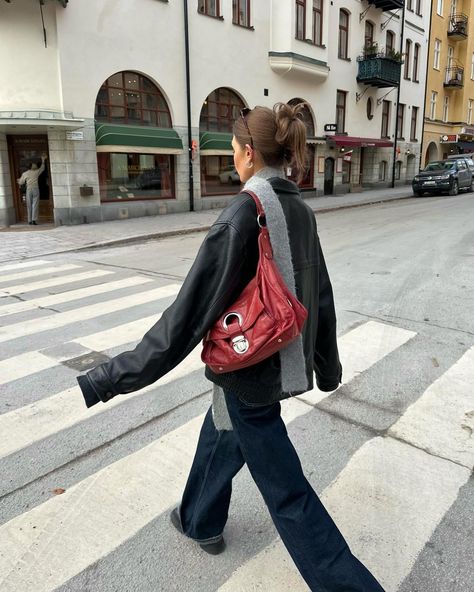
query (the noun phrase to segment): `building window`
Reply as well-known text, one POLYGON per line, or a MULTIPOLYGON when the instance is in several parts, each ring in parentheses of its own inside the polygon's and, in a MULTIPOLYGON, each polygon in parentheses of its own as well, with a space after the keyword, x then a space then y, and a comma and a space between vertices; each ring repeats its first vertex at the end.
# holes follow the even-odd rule
POLYGON ((474 80, 474 53, 472 54, 471 63, 471 79, 474 80))
POLYGON ((313 0, 313 18, 312 39, 314 43, 319 46, 323 45, 322 44, 322 34, 323 12, 323 0, 313 0))
POLYGON ((101 201, 130 201, 152 199, 174 198, 174 157, 170 155, 156 154, 118 153, 98 152, 97 157, 101 201))
POLYGON ((413 141, 417 141, 417 127, 418 111, 418 107, 413 106, 412 109, 411 119, 410 132, 410 140, 413 141))
POLYGON ((386 36, 386 53, 389 54, 395 51, 395 35, 392 31, 388 30, 386 36))
POLYGON ((457 0, 451 0, 450 13, 451 18, 453 15, 457 13, 457 0))
POLYGON ((305 17, 306 9, 306 0, 296 0, 296 39, 303 40, 305 39, 305 25, 306 15, 305 17))
POLYGON ((437 14, 442 16, 443 12, 443 0, 437 0, 437 14))
POLYGON ((220 11, 219 0, 198 0, 198 11, 199 13, 214 17, 220 17, 220 11))
POLYGON ((407 0, 406 5, 407 10, 414 12, 413 11, 413 0, 407 0))
POLYGON ((348 59, 348 46, 349 24, 349 13, 346 11, 341 9, 339 13, 339 27, 338 50, 338 57, 344 59, 348 59))
POLYGON ((440 69, 440 60, 441 46, 441 42, 439 39, 435 39, 434 44, 434 62, 433 67, 438 70, 440 69))
POLYGON ((365 24, 365 29, 364 46, 365 48, 369 48, 373 46, 374 42, 374 25, 370 21, 366 21, 365 24))
POLYGON ((306 103, 300 112, 300 116, 302 120, 306 127, 306 133, 308 138, 314 137, 316 133, 315 128, 314 120, 311 112, 307 104, 303 99, 299 98, 294 98, 288 101, 288 105, 294 106, 298 105, 302 103, 306 103))
POLYGON ((390 111, 390 102, 383 99, 382 106, 382 114, 381 137, 384 138, 388 138, 389 136, 390 111))
POLYGON ((374 119, 373 118, 373 103, 372 98, 369 97, 367 100, 366 109, 367 118, 370 120, 374 119))
POLYGON ((387 167, 387 161, 380 161, 379 165, 379 169, 378 180, 381 181, 385 181, 386 177, 387 167))
POLYGON ((399 180, 401 179, 401 175, 402 161, 397 161, 395 165, 395 180, 399 180))
POLYGON ((405 105, 401 103, 399 103, 397 110, 397 139, 404 139, 403 131, 404 123, 404 119, 405 105))
POLYGON ((336 111, 336 124, 338 133, 344 133, 345 131, 346 102, 346 98, 347 92, 339 90, 337 90, 336 111))
POLYGON ((413 78, 412 78, 414 82, 419 82, 418 75, 419 65, 420 47, 421 47, 417 42, 414 47, 413 62, 413 78))
POLYGON ((470 125, 472 124, 472 118, 473 110, 474 100, 470 99, 468 100, 467 119, 467 124, 470 125))
POLYGON ((233 23, 245 27, 250 28, 250 0, 233 0, 233 23))
POLYGON ((429 117, 431 120, 435 120, 436 116, 436 111, 437 99, 438 93, 434 91, 431 92, 430 105, 430 113, 429 117))
POLYGON ((156 85, 146 77, 131 71, 123 71, 115 74, 107 79, 101 87, 96 100, 95 111, 95 121, 110 122, 121 124, 134 124, 144 126, 153 126, 167 128, 171 128, 171 116, 165 99, 156 85))
POLYGON ((416 0, 416 14, 421 16, 422 14, 421 10, 422 0, 416 0))
POLYGON ((201 110, 200 121, 200 131, 212 131, 232 133, 234 121, 239 117, 240 111, 245 106, 242 100, 230 89, 222 87, 217 89, 210 94, 206 99, 201 110))
POLYGON ((412 41, 408 39, 407 38, 405 46, 404 67, 404 77, 405 79, 410 80, 410 69, 411 53, 412 41))
POLYGON ((449 97, 447 96, 445 96, 443 102, 443 122, 447 122, 449 117, 449 97))

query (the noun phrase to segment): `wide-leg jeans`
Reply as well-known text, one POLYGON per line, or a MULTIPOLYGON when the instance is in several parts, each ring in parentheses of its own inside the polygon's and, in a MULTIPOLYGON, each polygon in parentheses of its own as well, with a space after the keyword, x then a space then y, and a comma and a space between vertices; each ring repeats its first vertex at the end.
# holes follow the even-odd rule
POLYGON ((180 515, 184 533, 198 542, 211 542, 220 539, 227 520, 232 488, 232 480, 245 463, 262 495, 281 538, 302 576, 312 591, 325 592, 383 592, 381 585, 352 553, 343 537, 304 475, 299 458, 289 438, 281 416, 279 403, 263 406, 249 406, 232 393, 225 392, 226 400, 234 431, 217 431, 214 425, 211 408, 207 413, 201 431, 197 449, 180 507, 180 515))

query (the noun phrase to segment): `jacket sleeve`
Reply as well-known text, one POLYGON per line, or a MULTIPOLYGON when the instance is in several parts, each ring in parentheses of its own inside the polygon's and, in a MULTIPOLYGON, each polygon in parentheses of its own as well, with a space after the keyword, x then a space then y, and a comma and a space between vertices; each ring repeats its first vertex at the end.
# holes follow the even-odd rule
POLYGON ((337 343, 337 337, 336 318, 332 287, 327 270, 321 247, 319 244, 319 257, 320 261, 319 282, 319 300, 318 323, 314 357, 314 369, 316 376, 317 385, 320 390, 327 392, 337 389, 342 380, 342 366, 339 359, 337 343))
POLYGON ((101 401, 106 402, 117 394, 133 392, 151 384, 177 366, 197 345, 225 309, 237 296, 243 288, 242 281, 242 267, 246 259, 245 246, 237 229, 229 223, 217 222, 213 226, 206 237, 188 274, 174 302, 163 314, 159 320, 146 334, 134 350, 122 353, 77 378, 88 407, 101 401))

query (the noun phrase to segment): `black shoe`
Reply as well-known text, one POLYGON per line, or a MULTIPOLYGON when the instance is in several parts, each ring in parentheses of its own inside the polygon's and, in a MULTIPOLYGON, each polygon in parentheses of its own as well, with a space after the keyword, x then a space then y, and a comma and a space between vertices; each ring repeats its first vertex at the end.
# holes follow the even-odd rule
POLYGON ((34 223, 30 221, 30 222, 27 223, 30 225, 32 225, 34 223))
POLYGON ((37 222, 36 221, 32 221, 31 224, 33 225, 37 225, 37 222))
MULTIPOLYGON (((226 544, 222 535, 218 540, 214 542, 204 543, 200 543, 196 541, 198 543, 202 550, 212 555, 217 555, 222 553, 226 548, 226 544)), ((182 534, 184 534, 182 526, 178 508, 176 506, 171 512, 170 516, 170 520, 173 526, 182 534)))

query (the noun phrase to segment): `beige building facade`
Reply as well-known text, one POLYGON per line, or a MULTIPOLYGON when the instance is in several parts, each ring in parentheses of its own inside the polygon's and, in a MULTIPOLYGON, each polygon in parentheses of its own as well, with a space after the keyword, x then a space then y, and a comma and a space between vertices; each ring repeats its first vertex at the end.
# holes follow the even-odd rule
POLYGON ((446 158, 451 155, 461 153, 474 153, 474 14, 472 0, 433 0, 432 7, 430 43, 428 59, 423 146, 423 166, 434 160, 446 158))

